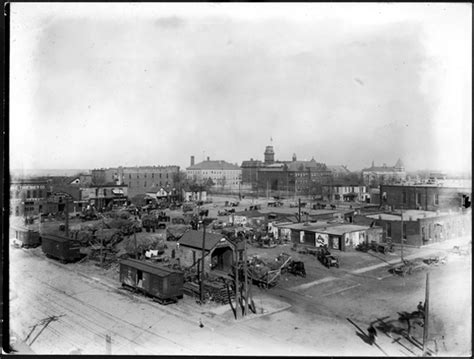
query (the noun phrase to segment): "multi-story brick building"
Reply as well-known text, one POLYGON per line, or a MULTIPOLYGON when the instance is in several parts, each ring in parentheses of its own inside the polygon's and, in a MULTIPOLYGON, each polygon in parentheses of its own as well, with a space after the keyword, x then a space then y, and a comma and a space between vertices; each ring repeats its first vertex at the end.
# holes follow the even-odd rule
POLYGON ((211 160, 208 156, 206 161, 194 164, 194 158, 192 157, 190 166, 186 168, 186 173, 188 180, 194 180, 202 184, 210 178, 214 184, 213 189, 232 190, 239 189, 242 177, 242 172, 240 167, 222 160, 211 160))
POLYGON ((10 186, 10 199, 11 213, 17 216, 26 216, 37 215, 44 210, 48 194, 48 182, 41 180, 12 180, 10 186))
POLYGON ((132 198, 137 195, 144 194, 148 192, 157 192, 162 188, 168 192, 172 191, 174 187, 174 178, 179 172, 179 166, 169 165, 171 166, 151 166, 123 167, 103 169, 98 169, 92 170, 92 177, 94 185, 126 185, 128 189, 128 197, 132 198))
POLYGON ((275 154, 273 146, 266 146, 264 154, 264 162, 256 160, 243 161, 242 166, 242 176, 244 184, 251 184, 254 189, 275 193, 275 192, 301 195, 314 194, 311 186, 327 183, 331 177, 332 173, 325 164, 317 162, 313 159, 309 161, 298 161, 294 153, 291 161, 275 161, 275 154))
POLYGON ((360 216, 354 218, 355 223, 364 224, 369 224, 382 227, 384 231, 382 236, 394 242, 400 243, 403 229, 403 243, 408 245, 419 246, 454 238, 471 235, 472 231, 471 214, 471 210, 464 210, 456 212, 437 212, 417 210, 410 210, 406 211, 396 211, 389 213, 383 213, 360 216))
POLYGON ((395 182, 400 182, 404 180, 406 176, 405 168, 400 158, 394 166, 387 166, 384 163, 383 166, 375 166, 373 161, 371 167, 362 170, 362 176, 365 184, 369 186, 378 186, 379 184, 383 184, 395 182))
POLYGON ((424 184, 419 185, 380 185, 380 203, 394 209, 416 209, 430 211, 458 210, 460 208, 464 207, 464 202, 466 198, 470 198, 472 194, 472 189, 467 187, 455 187, 424 184))
POLYGON ((103 185, 99 186, 94 186, 82 188, 80 189, 81 193, 81 201, 83 204, 83 206, 89 204, 100 210, 111 206, 116 205, 120 206, 125 204, 127 200, 128 192, 128 187, 125 185, 103 185))
POLYGON ((335 185, 322 185, 322 192, 323 200, 334 201, 338 202, 347 201, 357 201, 364 202, 370 200, 370 195, 367 191, 367 187, 363 185, 348 185, 339 184, 335 185))

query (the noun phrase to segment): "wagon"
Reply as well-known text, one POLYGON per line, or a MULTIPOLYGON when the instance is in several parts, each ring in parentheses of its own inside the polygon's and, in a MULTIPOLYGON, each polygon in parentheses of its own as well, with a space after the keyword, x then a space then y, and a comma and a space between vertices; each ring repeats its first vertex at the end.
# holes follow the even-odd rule
POLYGON ((182 271, 170 268, 159 264, 146 262, 133 259, 129 259, 120 261, 120 280, 124 288, 140 292, 152 297, 153 299, 161 304, 168 304, 176 302, 183 297, 184 275, 182 271))
POLYGON ((12 228, 15 233, 14 245, 23 248, 33 248, 38 247, 41 243, 41 239, 40 235, 38 231, 32 230, 26 227, 14 227, 12 228))
POLYGON ((328 268, 333 267, 331 266, 338 267, 339 267, 339 258, 335 256, 330 253, 326 246, 322 246, 324 247, 319 247, 318 259, 322 264, 328 268))
POLYGON ((380 253, 386 254, 389 252, 393 252, 394 248, 393 244, 389 242, 385 243, 380 243, 372 242, 371 245, 371 249, 372 249, 377 252, 382 252, 380 253))
POLYGON ((46 256, 58 259, 64 263, 68 262, 72 262, 83 257, 80 252, 80 242, 71 238, 65 236, 61 236, 52 234, 43 234, 42 237, 42 249, 46 256))

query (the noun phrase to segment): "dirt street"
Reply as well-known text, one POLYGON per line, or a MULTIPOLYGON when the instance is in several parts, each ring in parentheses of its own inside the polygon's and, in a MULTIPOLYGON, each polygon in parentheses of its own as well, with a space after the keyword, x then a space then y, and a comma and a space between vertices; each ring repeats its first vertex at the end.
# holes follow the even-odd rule
MULTIPOLYGON (((406 325, 398 320, 398 312, 416 310, 417 303, 424 299, 425 277, 426 270, 404 278, 388 275, 386 266, 358 274, 343 271, 326 273, 322 280, 308 282, 303 286, 291 274, 285 274, 277 287, 265 291, 255 288, 256 307, 271 308, 268 314, 235 321, 227 308, 201 308, 187 296, 176 305, 163 306, 119 289, 119 282, 97 272, 82 276, 30 250, 11 248, 10 300, 11 330, 37 354, 67 354, 73 352, 88 354, 106 354, 105 335, 112 336, 111 351, 115 354, 176 354, 299 355, 377 355, 412 356, 421 354, 422 329, 414 323, 411 333, 414 339, 407 340, 403 335, 406 325), (385 334, 379 329, 376 347, 367 344, 363 333, 371 322, 393 328, 385 334), (198 326, 200 320, 204 323, 203 329, 198 326)), ((429 347, 443 355, 470 355, 471 331, 471 268, 470 257, 450 255, 447 265, 429 267, 431 279, 431 331, 429 347)))

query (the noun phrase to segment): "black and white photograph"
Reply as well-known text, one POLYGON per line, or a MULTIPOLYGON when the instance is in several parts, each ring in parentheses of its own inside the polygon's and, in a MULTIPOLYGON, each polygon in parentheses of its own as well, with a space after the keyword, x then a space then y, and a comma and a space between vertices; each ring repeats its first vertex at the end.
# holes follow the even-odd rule
POLYGON ((43 355, 110 355, 456 357, 472 357, 472 3, 184 3, 136 2, 124 3, 12 2, 4 9, 7 18, 8 82, 6 204, 3 209, 7 272, 3 303, 8 309, 3 335, 3 353, 43 355))

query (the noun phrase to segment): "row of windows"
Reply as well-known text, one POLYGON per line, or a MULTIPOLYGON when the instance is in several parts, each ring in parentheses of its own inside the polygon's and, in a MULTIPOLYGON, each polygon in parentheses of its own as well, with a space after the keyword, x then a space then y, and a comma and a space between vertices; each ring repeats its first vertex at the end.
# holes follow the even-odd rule
MULTIPOLYGON (((154 179, 155 177, 155 173, 151 173, 151 178, 154 179)), ((137 179, 141 178, 140 177, 139 173, 137 173, 136 176, 137 179)), ((159 173, 159 178, 162 178, 163 173, 159 173)), ((130 180, 132 178, 132 174, 130 172, 129 177, 130 180)), ((166 177, 168 180, 169 176, 169 173, 166 173, 166 177)), ((145 173, 144 176, 144 178, 147 178, 147 173, 145 173)))
MULTIPOLYGON (((31 190, 33 191, 27 190, 26 198, 39 198, 43 197, 43 190, 31 190)), ((17 193, 17 198, 19 195, 19 193, 17 193)))

